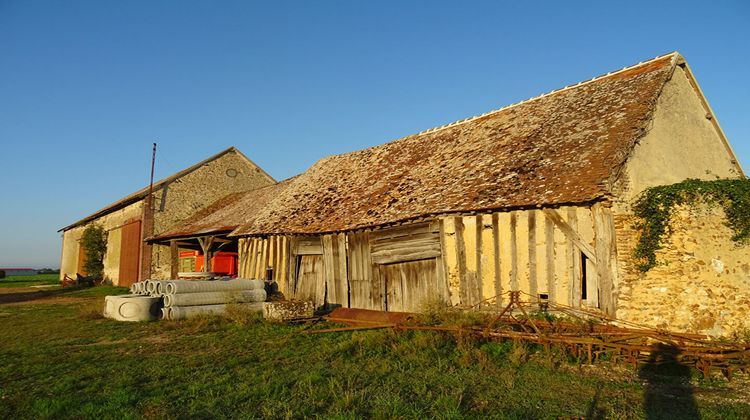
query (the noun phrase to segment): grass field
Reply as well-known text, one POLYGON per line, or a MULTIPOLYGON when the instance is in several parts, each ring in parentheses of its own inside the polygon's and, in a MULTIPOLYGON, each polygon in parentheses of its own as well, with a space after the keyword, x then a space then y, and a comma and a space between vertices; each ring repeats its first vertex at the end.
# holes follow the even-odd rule
MULTIPOLYGON (((206 318, 176 322, 120 323, 99 317, 104 294, 122 293, 123 289, 100 287, 39 296, 0 306, 0 418, 184 418, 245 417, 420 418, 427 417, 450 418, 554 418, 560 416, 585 416, 589 418, 731 418, 750 418, 748 378, 741 376, 732 382, 699 380, 696 375, 687 378, 668 372, 632 371, 620 366, 578 366, 556 353, 511 344, 475 341, 429 332, 394 332, 385 330, 319 334, 299 334, 306 327, 268 324, 251 315, 236 312, 231 319, 206 318)), ((29 289, 3 289, 0 293, 27 293, 29 289)))
POLYGON ((60 283, 59 274, 39 274, 41 275, 23 276, 11 276, 0 279, 0 288, 11 288, 26 287, 40 285, 57 285, 60 283))

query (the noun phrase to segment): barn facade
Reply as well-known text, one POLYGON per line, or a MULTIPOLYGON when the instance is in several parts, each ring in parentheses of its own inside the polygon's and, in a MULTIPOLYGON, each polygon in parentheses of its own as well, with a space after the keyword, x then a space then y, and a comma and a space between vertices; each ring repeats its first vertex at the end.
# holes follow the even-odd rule
POLYGON ((659 327, 724 335, 750 327, 750 248, 731 243, 731 234, 716 209, 697 215, 686 209, 675 222, 673 241, 659 253, 666 263, 645 273, 637 269, 632 253, 640 235, 634 228, 633 200, 647 188, 692 179, 744 178, 744 174, 685 60, 676 52, 500 109, 364 150, 325 158, 291 180, 268 202, 242 215, 244 222, 226 237, 238 239, 239 276, 257 278, 271 274, 287 297, 331 305, 393 311, 418 311, 428 302, 439 300, 454 306, 484 308, 508 304, 508 291, 520 291, 527 300, 546 298, 558 304, 602 311, 610 316, 659 327))
POLYGON ((104 260, 104 278, 117 285, 127 286, 140 279, 168 279, 171 273, 171 255, 169 246, 147 244, 143 238, 159 234, 225 195, 254 189, 275 184, 274 179, 235 148, 231 147, 167 178, 154 183, 152 207, 148 205, 149 186, 144 188, 62 229, 61 280, 66 275, 74 277, 76 273, 85 274, 83 267, 85 254, 79 241, 85 228, 92 223, 101 225, 108 232, 107 249, 104 260))

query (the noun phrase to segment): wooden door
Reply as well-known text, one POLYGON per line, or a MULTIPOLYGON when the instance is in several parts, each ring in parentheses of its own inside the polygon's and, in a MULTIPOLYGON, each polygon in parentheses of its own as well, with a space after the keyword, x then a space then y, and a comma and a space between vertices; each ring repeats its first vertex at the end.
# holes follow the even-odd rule
POLYGON ((141 244, 141 220, 136 220, 126 224, 122 227, 118 284, 120 286, 127 287, 138 281, 139 271, 139 263, 141 244))
POLYGON ((440 291, 436 259, 431 259, 379 265, 380 278, 385 282, 386 296, 386 310, 400 312, 419 312, 424 304, 434 296, 440 296, 440 291))
POLYGON ((325 282, 323 266, 323 255, 298 255, 297 272, 295 288, 295 298, 301 300, 307 300, 312 301, 318 306, 325 304, 325 282))
POLYGON ((87 272, 84 266, 85 266, 85 249, 81 243, 79 243, 78 246, 77 265, 76 269, 76 273, 85 276, 87 275, 87 272))

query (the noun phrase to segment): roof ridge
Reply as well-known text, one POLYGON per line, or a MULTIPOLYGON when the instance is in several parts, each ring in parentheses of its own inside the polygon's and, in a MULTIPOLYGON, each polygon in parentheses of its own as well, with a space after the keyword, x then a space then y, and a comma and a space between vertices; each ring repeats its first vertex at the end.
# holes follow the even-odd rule
POLYGON ((627 71, 646 65, 658 60, 663 59, 669 56, 679 56, 679 52, 673 50, 672 52, 658 56, 648 60, 642 61, 633 65, 624 67, 618 70, 609 72, 574 84, 569 85, 529 98, 487 112, 439 126, 433 127, 408 136, 402 137, 395 140, 432 133, 445 129, 457 126, 481 118, 498 113, 502 111, 546 97, 577 87, 581 86, 627 71))

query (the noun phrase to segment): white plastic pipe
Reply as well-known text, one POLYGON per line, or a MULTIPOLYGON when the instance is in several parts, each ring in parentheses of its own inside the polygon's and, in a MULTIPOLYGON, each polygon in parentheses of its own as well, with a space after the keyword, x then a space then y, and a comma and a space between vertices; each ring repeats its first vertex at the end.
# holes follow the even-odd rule
MULTIPOLYGON (((216 305, 186 306, 174 306, 169 308, 169 319, 172 320, 187 319, 203 315, 221 315, 225 314, 228 304, 218 304, 216 305)), ((237 304, 246 310, 256 312, 262 312, 263 308, 263 302, 257 302, 253 303, 247 303, 237 304)))
POLYGON ((169 294, 164 295, 164 304, 166 307, 177 306, 187 306, 234 303, 262 302, 266 300, 267 296, 265 289, 253 289, 250 290, 189 293, 183 293, 171 295, 169 294))
POLYGON ((264 289, 264 281, 252 279, 232 279, 234 280, 196 281, 174 282, 167 283, 165 290, 166 294, 191 293, 206 292, 229 291, 260 289, 264 289))

